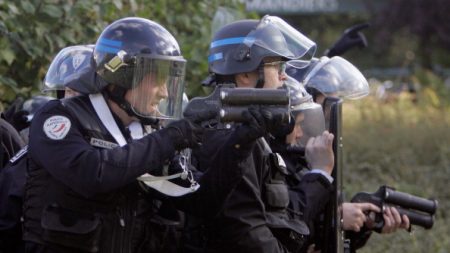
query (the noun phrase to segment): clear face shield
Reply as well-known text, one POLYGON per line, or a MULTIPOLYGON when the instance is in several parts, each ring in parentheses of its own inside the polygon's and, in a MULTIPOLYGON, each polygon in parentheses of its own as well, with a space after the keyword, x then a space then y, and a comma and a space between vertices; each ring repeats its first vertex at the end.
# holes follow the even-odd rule
POLYGON ((305 147, 308 140, 312 137, 320 135, 325 131, 325 120, 322 108, 322 106, 314 102, 311 95, 307 93, 301 83, 291 77, 287 77, 285 83, 289 89, 290 93, 291 109, 292 115, 294 116, 295 122, 294 130, 286 138, 286 142, 292 146, 305 147))
POLYGON ((323 56, 320 60, 307 75, 304 80, 305 87, 316 89, 327 96, 337 97, 347 99, 359 99, 369 94, 369 86, 367 80, 355 66, 346 60, 338 56, 330 58, 323 56))
POLYGON ((262 18, 256 29, 249 33, 243 42, 249 47, 255 45, 265 49, 271 51, 276 55, 290 59, 297 59, 304 58, 306 63, 311 59, 315 52, 316 48, 316 44, 297 30, 292 27, 279 17, 266 15, 266 16, 262 18))
POLYGON ((312 101, 305 103, 294 109, 292 112, 296 121, 294 129, 301 128, 296 130, 302 133, 296 136, 296 141, 290 144, 296 145, 302 147, 306 147, 307 142, 311 137, 315 137, 320 135, 326 130, 325 125, 325 119, 322 108, 320 105, 312 101))
POLYGON ((148 55, 137 55, 135 64, 132 87, 125 96, 132 106, 132 109, 137 115, 148 118, 169 119, 176 119, 181 118, 182 112, 182 107, 184 84, 186 60, 179 56, 155 58, 148 55))

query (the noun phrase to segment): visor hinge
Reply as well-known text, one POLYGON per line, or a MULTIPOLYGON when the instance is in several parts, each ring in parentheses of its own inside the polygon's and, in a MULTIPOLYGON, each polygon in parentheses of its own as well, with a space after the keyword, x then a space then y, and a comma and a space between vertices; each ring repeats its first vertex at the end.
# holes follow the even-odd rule
POLYGON ((242 61, 250 59, 250 47, 249 47, 246 45, 241 44, 238 48, 235 57, 235 59, 239 61, 242 61))
POLYGON ((105 63, 105 68, 112 72, 114 72, 116 71, 121 67, 125 65, 127 65, 126 60, 127 53, 123 50, 119 50, 121 51, 117 52, 117 55, 112 58, 109 62, 105 63))

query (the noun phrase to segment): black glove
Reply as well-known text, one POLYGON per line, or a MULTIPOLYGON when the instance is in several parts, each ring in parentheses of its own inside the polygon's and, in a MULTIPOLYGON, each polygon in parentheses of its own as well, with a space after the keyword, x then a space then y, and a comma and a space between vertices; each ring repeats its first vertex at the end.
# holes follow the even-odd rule
POLYGON ((338 56, 343 54, 350 49, 356 46, 360 48, 368 47, 367 40, 363 33, 359 31, 366 28, 370 25, 366 23, 364 24, 359 24, 351 27, 345 30, 341 37, 335 43, 332 47, 325 52, 325 55, 329 57, 338 56))
POLYGON ((235 144, 246 144, 254 142, 257 139, 267 134, 269 126, 268 127, 269 119, 265 118, 267 116, 271 116, 267 113, 263 114, 263 110, 258 106, 249 106, 248 109, 242 112, 242 116, 244 119, 243 124, 236 128, 235 133, 234 131, 235 144))
POLYGON ((19 132, 24 129, 29 127, 30 125, 30 121, 28 120, 29 112, 24 110, 20 110, 13 114, 11 121, 11 125, 13 125, 15 129, 19 132))
POLYGON ((197 147, 201 142, 204 129, 200 124, 204 121, 214 118, 216 116, 216 112, 212 111, 206 111, 203 113, 197 113, 199 114, 185 116, 185 118, 180 120, 175 121, 169 124, 166 128, 176 150, 181 150, 187 148, 197 147))
POLYGON ((269 133, 270 133, 276 136, 286 135, 292 132, 294 126, 293 119, 289 119, 290 115, 288 114, 281 113, 268 107, 260 106, 256 106, 252 105, 247 110, 243 112, 243 117, 245 120, 243 126, 238 130, 242 132, 241 134, 243 139, 241 143, 246 143, 251 142, 269 133))
POLYGON ((2 118, 3 118, 16 128, 16 130, 21 131, 17 127, 14 122, 15 120, 15 115, 20 111, 22 107, 24 102, 24 98, 20 97, 17 97, 6 110, 2 112, 2 118))

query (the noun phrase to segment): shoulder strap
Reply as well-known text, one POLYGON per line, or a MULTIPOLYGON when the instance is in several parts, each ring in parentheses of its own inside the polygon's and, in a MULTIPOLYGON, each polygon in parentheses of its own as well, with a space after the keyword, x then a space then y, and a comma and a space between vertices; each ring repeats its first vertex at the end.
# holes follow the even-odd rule
MULTIPOLYGON (((138 180, 143 181, 148 186, 166 195, 173 196, 181 196, 196 191, 200 186, 197 184, 192 184, 191 187, 181 187, 167 180, 181 177, 185 174, 179 173, 173 175, 156 177, 147 173, 138 178, 138 180)), ((126 145, 127 143, 111 113, 102 94, 91 94, 89 97, 94 108, 101 121, 120 146, 126 145)), ((138 122, 133 122, 129 127, 132 137, 138 139, 143 138, 143 132, 142 125, 138 122)))
POLYGON ((111 112, 102 94, 100 93, 96 93, 98 94, 90 94, 89 97, 94 109, 101 121, 108 131, 113 137, 120 146, 123 146, 127 144, 126 140, 122 134, 116 122, 113 117, 111 112))

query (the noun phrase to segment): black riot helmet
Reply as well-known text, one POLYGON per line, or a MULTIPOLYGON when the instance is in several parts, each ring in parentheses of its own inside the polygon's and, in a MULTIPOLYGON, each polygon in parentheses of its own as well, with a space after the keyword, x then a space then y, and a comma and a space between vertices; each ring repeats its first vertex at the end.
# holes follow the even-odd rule
POLYGON ((52 61, 43 81, 43 86, 41 90, 44 93, 52 91, 64 91, 67 86, 77 92, 84 93, 96 93, 90 91, 94 88, 93 84, 89 85, 89 84, 80 80, 80 78, 89 72, 93 72, 94 68, 92 60, 94 45, 77 45, 64 48, 58 53, 52 61))
POLYGON ((35 113, 48 102, 55 99, 54 97, 48 96, 36 95, 25 101, 22 106, 22 110, 27 112, 26 121, 29 123, 32 119, 35 113))
POLYGON ((135 116, 142 120, 148 119, 152 120, 160 118, 172 118, 181 116, 181 110, 186 60, 182 57, 179 45, 171 33, 157 23, 147 19, 134 17, 119 19, 106 27, 97 40, 94 51, 94 59, 98 76, 113 87, 106 89, 106 94, 131 116, 135 116), (161 93, 157 99, 154 94, 149 94, 141 91, 155 88, 160 89, 161 93), (129 89, 132 93, 126 100, 125 95, 129 89))
POLYGON ((225 26, 218 30, 214 36, 210 45, 208 61, 209 65, 209 71, 217 75, 225 76, 254 71, 258 69, 265 57, 282 57, 283 60, 304 59, 307 63, 315 52, 316 47, 315 43, 310 40, 297 30, 278 17, 272 16, 266 16, 259 20, 243 20, 234 22, 225 26))

